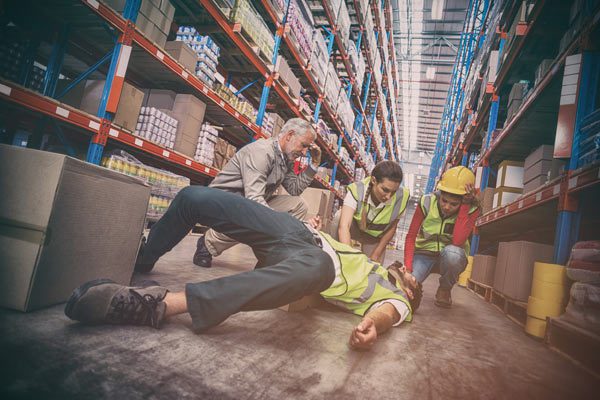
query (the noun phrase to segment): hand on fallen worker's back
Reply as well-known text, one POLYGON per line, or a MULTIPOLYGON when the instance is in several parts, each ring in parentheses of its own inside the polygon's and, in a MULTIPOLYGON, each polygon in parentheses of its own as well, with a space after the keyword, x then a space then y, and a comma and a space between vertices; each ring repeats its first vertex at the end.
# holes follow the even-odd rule
POLYGON ((320 230, 322 227, 322 222, 319 215, 316 216, 311 218, 306 221, 311 227, 317 230, 320 230))
POLYGON ((350 337, 349 342, 350 347, 356 350, 370 350, 374 344, 377 339, 377 332, 374 321, 369 318, 363 318, 360 324, 359 324, 354 328, 350 337))

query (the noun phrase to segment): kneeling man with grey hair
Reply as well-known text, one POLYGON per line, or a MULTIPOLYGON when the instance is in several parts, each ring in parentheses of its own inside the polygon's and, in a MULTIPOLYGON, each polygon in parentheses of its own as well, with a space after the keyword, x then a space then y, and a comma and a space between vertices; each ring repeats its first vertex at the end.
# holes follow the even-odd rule
MULTIPOLYGON (((321 150, 315 143, 316 133, 309 122, 300 118, 292 118, 286 122, 277 136, 253 142, 241 148, 230 160, 210 184, 209 187, 237 194, 277 211, 285 212, 303 221, 309 211, 306 203, 299 196, 311 184, 321 160, 321 150), (293 169, 293 161, 300 156, 306 156, 309 151, 311 155, 311 163, 305 171, 297 176, 293 169), (290 195, 274 195, 275 191, 281 184, 290 195)), ((204 236, 199 238, 193 260, 194 264, 207 268, 212 266, 212 258, 238 243, 225 234, 209 229, 204 236)), ((153 264, 140 258, 134 269, 139 272, 148 272, 153 268, 153 264)), ((156 253, 156 249, 148 248, 149 242, 144 250, 146 254, 156 253)), ((168 235, 169 229, 164 233, 168 235)))

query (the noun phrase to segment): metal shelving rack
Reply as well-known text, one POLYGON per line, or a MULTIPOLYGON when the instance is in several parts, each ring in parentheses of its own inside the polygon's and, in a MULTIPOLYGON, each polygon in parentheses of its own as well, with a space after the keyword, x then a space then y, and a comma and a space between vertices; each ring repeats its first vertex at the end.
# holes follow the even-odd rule
MULTIPOLYGON (((248 119, 169 55, 166 51, 146 37, 135 25, 140 0, 128 0, 122 16, 100 1, 92 0, 71 1, 62 0, 52 3, 51 14, 63 16, 65 25, 96 27, 104 24, 107 29, 95 29, 89 40, 99 43, 94 62, 87 57, 87 65, 91 65, 70 87, 100 70, 106 74, 103 100, 96 117, 55 100, 54 90, 41 94, 27 89, 13 82, 4 81, 0 82, 0 99, 61 121, 72 131, 91 135, 87 158, 88 162, 99 163, 104 148, 108 142, 132 148, 169 169, 174 169, 187 175, 208 178, 214 177, 219 171, 199 163, 190 158, 141 138, 129 131, 112 123, 126 74, 146 78, 147 82, 161 82, 161 88, 171 88, 183 93, 192 93, 207 104, 206 119, 212 123, 227 125, 231 137, 240 144, 263 137, 261 126, 267 106, 280 109, 284 117, 294 116, 310 120, 319 116, 319 106, 312 112, 301 108, 297 99, 292 98, 280 82, 274 67, 282 40, 297 63, 303 66, 300 78, 324 106, 326 121, 339 133, 340 139, 337 151, 329 146, 319 137, 318 143, 335 166, 331 183, 315 179, 317 185, 332 190, 339 198, 339 193, 333 189, 336 172, 340 171, 343 180, 352 181, 355 171, 348 171, 341 163, 337 153, 343 144, 360 167, 364 165, 333 109, 323 98, 322 92, 313 79, 309 70, 289 36, 284 14, 277 14, 268 1, 261 2, 265 10, 262 17, 276 26, 274 54, 270 62, 257 54, 241 32, 240 26, 229 21, 212 0, 177 0, 178 15, 183 8, 192 22, 199 15, 210 18, 218 28, 216 34, 230 45, 260 79, 254 81, 264 81, 261 88, 240 76, 226 76, 227 80, 248 91, 258 110, 256 121, 248 119), (153 65, 148 74, 132 67, 137 62, 153 65), (116 41, 105 34, 112 31, 116 41), (270 91, 274 91, 277 97, 270 96, 270 91), (105 55, 97 60, 103 49, 105 55)), ((396 94, 393 82, 385 81, 386 89, 371 85, 370 79, 362 99, 356 86, 351 87, 352 103, 359 116, 358 131, 365 134, 369 144, 373 134, 370 125, 362 122, 384 115, 383 108, 395 123, 395 109, 387 110, 387 99, 377 104, 382 91, 396 94), (366 114, 368 100, 375 105, 371 114, 366 114)), ((67 35, 54 43, 45 79, 54 88, 61 68, 70 62, 65 60, 67 35)), ((331 22, 331 15, 327 13, 331 32, 341 58, 345 75, 352 86, 354 79, 348 58, 340 38, 331 22)), ((388 157, 397 158, 394 139, 397 135, 397 124, 393 123, 390 130, 384 130, 387 154, 375 154, 375 161, 388 157)), ((87 38, 68 38, 74 41, 82 40, 80 47, 85 47, 87 38)), ((389 32, 391 28, 380 26, 378 17, 376 29, 389 32)), ((378 16, 379 7, 372 3, 373 13, 378 16)), ((384 1, 381 6, 389 12, 389 1, 384 1)), ((390 65, 394 73, 397 68, 393 58, 390 65)), ((348 6, 358 7, 358 1, 351 1, 348 6)), ((385 60, 381 68, 390 64, 389 60, 385 60)), ((373 68, 373 62, 369 58, 369 68, 373 68)), ((385 121, 383 129, 387 129, 389 121, 385 121)), ((328 11, 328 4, 323 4, 324 11, 328 11)), ((42 7, 43 1, 32 5, 42 7)), ((367 57, 369 52, 363 41, 367 57)))
POLYGON ((464 86, 453 89, 458 99, 464 98, 457 108, 449 108, 448 104, 457 104, 449 97, 434 161, 428 183, 428 191, 432 190, 441 173, 448 167, 461 164, 482 168, 481 190, 486 189, 494 175, 494 167, 504 159, 522 160, 539 145, 554 143, 557 126, 568 127, 573 134, 564 174, 512 202, 489 211, 478 219, 471 249, 473 255, 478 249, 502 240, 529 239, 555 245, 554 263, 565 265, 573 244, 578 240, 598 237, 593 225, 598 223, 598 216, 592 205, 600 196, 600 170, 598 162, 581 165, 578 158, 583 132, 583 120, 599 108, 598 95, 600 76, 600 55, 596 52, 600 28, 600 3, 594 0, 581 0, 581 19, 578 33, 559 50, 558 42, 568 28, 569 9, 574 2, 547 1, 533 2, 526 20, 518 22, 509 41, 509 30, 521 5, 522 1, 506 1, 496 5, 500 14, 486 30, 478 38, 476 48, 486 58, 491 48, 499 52, 498 68, 495 81, 488 84, 482 97, 478 100, 478 93, 481 88, 481 75, 475 74, 473 78, 478 80, 469 93, 461 92, 464 86), (531 75, 541 60, 546 58, 553 59, 551 66, 526 97, 515 114, 500 127, 505 114, 502 99, 506 99, 512 83, 531 75), (580 63, 571 62, 579 71, 574 102, 566 112, 562 109, 561 90, 563 71, 570 57, 581 53, 580 63))

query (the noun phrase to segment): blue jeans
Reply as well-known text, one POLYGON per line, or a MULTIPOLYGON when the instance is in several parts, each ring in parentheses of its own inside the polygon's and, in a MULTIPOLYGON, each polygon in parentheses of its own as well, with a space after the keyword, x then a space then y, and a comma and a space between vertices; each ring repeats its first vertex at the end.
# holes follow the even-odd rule
POLYGON ((427 278, 434 268, 438 269, 440 274, 439 282, 439 286, 447 289, 451 289, 457 281, 459 275, 466 269, 467 261, 465 251, 460 247, 452 245, 448 245, 437 255, 424 254, 415 253, 413 259, 412 267, 414 275, 418 282, 422 283, 427 278))
POLYGON ((188 309, 196 332, 203 331, 220 323, 232 314, 243 311, 272 309, 297 300, 306 295, 319 293, 329 287, 336 276, 332 260, 316 243, 311 232, 297 219, 284 212, 278 212, 241 196, 217 189, 199 186, 190 186, 180 191, 164 215, 151 229, 142 259, 142 263, 154 263, 184 238, 196 223, 200 223, 251 247, 259 260, 261 268, 222 278, 186 285, 186 294, 188 309))

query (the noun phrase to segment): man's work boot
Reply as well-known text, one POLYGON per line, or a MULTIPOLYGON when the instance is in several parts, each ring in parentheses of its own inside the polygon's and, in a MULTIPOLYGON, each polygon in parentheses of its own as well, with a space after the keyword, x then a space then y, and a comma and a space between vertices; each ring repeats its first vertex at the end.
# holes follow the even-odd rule
POLYGON ((146 244, 146 238, 142 236, 140 247, 137 256, 134 269, 135 272, 147 273, 151 271, 154 267, 154 263, 148 263, 143 261, 146 244))
POLYGON ((139 287, 130 287, 118 284, 108 279, 98 279, 86 283, 74 290, 65 307, 65 315, 71 319, 87 324, 118 324, 147 325, 158 329, 164 318, 167 304, 163 301, 168 291, 167 289, 159 286, 139 287))
POLYGON ((446 288, 438 287, 435 297, 435 299, 434 304, 440 307, 446 308, 450 308, 452 305, 451 293, 451 289, 446 288))
POLYGON ((197 244, 197 248, 193 258, 193 263, 198 266, 206 268, 210 268, 212 264, 212 256, 206 247, 205 242, 205 236, 203 235, 198 239, 197 244))

